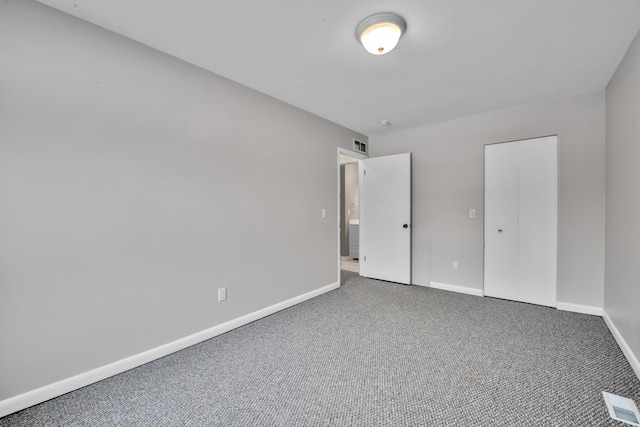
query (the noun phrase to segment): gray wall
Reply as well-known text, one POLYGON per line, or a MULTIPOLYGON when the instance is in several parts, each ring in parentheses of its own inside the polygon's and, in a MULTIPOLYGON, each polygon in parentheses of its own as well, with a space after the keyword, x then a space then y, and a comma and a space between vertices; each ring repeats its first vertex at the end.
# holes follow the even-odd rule
POLYGON ((348 234, 347 226, 346 225, 348 222, 347 210, 345 202, 345 166, 343 163, 340 167, 340 219, 341 223, 340 228, 340 256, 348 256, 349 249, 348 234))
MULTIPOLYGON (((345 194, 346 222, 345 227, 349 230, 349 220, 355 219, 359 219, 359 193, 358 164, 355 163, 345 165, 345 194), (351 207, 353 203, 354 207, 351 207)), ((347 239, 351 245, 350 239, 353 238, 348 234, 347 239)))
POLYGON ((412 151, 413 243, 412 274, 414 283, 424 285, 431 281, 479 289, 483 289, 483 173, 485 144, 557 134, 559 171, 558 274, 557 300, 561 302, 600 307, 603 303, 604 255, 605 95, 603 91, 583 95, 426 125, 408 130, 370 135, 371 156, 377 156, 412 151), (470 208, 477 209, 477 218, 469 219, 470 208), (452 270, 452 260, 459 260, 459 271, 452 270))
POLYGON ((130 356, 338 281, 336 146, 351 148, 352 139, 364 136, 119 36, 29 0, 9 0, 0 3, 0 395, 1 400, 130 356), (216 290, 228 286, 228 302, 216 303, 216 290), (328 217, 321 220, 321 208, 327 209, 328 217))
POLYGON ((638 35, 629 49, 624 59, 607 87, 606 104, 607 108, 606 131, 607 144, 606 149, 606 245, 604 309, 633 352, 636 358, 640 360, 640 166, 640 35, 638 35))
POLYGON ((359 219, 359 190, 358 167, 358 163, 354 163, 345 165, 345 183, 346 201, 346 205, 348 220, 355 219, 359 219))
POLYGON ((341 233, 341 256, 349 256, 349 235, 348 230, 349 220, 354 219, 359 219, 359 197, 358 174, 358 164, 354 163, 341 165, 341 233), (352 203, 355 203, 355 209, 350 208, 352 203))

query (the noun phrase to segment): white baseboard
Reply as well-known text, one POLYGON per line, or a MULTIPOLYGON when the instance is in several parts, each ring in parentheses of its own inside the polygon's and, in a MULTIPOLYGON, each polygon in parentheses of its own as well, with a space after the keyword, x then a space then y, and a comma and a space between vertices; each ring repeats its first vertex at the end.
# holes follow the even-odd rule
POLYGON ((430 282, 429 287, 437 289, 445 290, 460 293, 472 295, 477 296, 483 296, 483 290, 474 288, 467 287, 436 282, 430 282))
POLYGON ((633 352, 626 341, 621 334, 610 317, 603 308, 602 312, 602 316, 605 322, 615 339, 629 363, 633 369, 639 380, 640 378, 640 361, 636 355, 633 352))
POLYGON ((556 309, 564 311, 600 316, 602 316, 603 309, 599 307, 583 305, 568 303, 560 302, 556 302, 556 309))
POLYGON ((349 256, 342 256, 339 258, 343 261, 353 260, 353 257, 349 256))
POLYGON ((142 365, 242 326, 320 295, 340 287, 338 282, 276 304, 177 340, 112 363, 45 386, 19 395, 0 401, 0 417, 10 414, 99 381, 142 365))

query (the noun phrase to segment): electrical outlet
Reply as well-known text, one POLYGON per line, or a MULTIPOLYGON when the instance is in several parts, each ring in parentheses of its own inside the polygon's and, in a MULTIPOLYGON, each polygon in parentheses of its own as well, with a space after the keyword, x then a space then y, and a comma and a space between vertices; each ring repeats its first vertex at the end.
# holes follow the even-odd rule
POLYGON ((225 301, 227 298, 227 288, 225 287, 218 289, 218 302, 225 301))
POLYGON ((323 208, 321 211, 321 216, 322 218, 326 218, 326 209, 323 208))
POLYGON ((459 270, 459 262, 457 261, 453 261, 452 266, 453 270, 459 270))
POLYGON ((472 219, 476 218, 476 210, 474 209, 470 209, 469 212, 469 218, 472 219))

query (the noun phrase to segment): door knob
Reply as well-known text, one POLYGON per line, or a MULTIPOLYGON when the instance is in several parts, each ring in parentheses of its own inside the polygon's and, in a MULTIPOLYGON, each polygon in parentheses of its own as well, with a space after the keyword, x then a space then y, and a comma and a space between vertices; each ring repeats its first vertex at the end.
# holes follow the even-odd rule
POLYGON ((406 228, 404 229, 408 228, 408 224, 403 224, 403 228, 406 228))

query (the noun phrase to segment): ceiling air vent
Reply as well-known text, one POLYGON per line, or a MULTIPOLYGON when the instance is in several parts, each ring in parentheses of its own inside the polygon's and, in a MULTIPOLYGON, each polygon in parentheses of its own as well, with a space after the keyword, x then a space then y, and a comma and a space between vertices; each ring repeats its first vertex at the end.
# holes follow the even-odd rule
POLYGON ((353 149, 354 151, 362 153, 367 154, 367 143, 361 142, 354 139, 353 142, 353 149))

